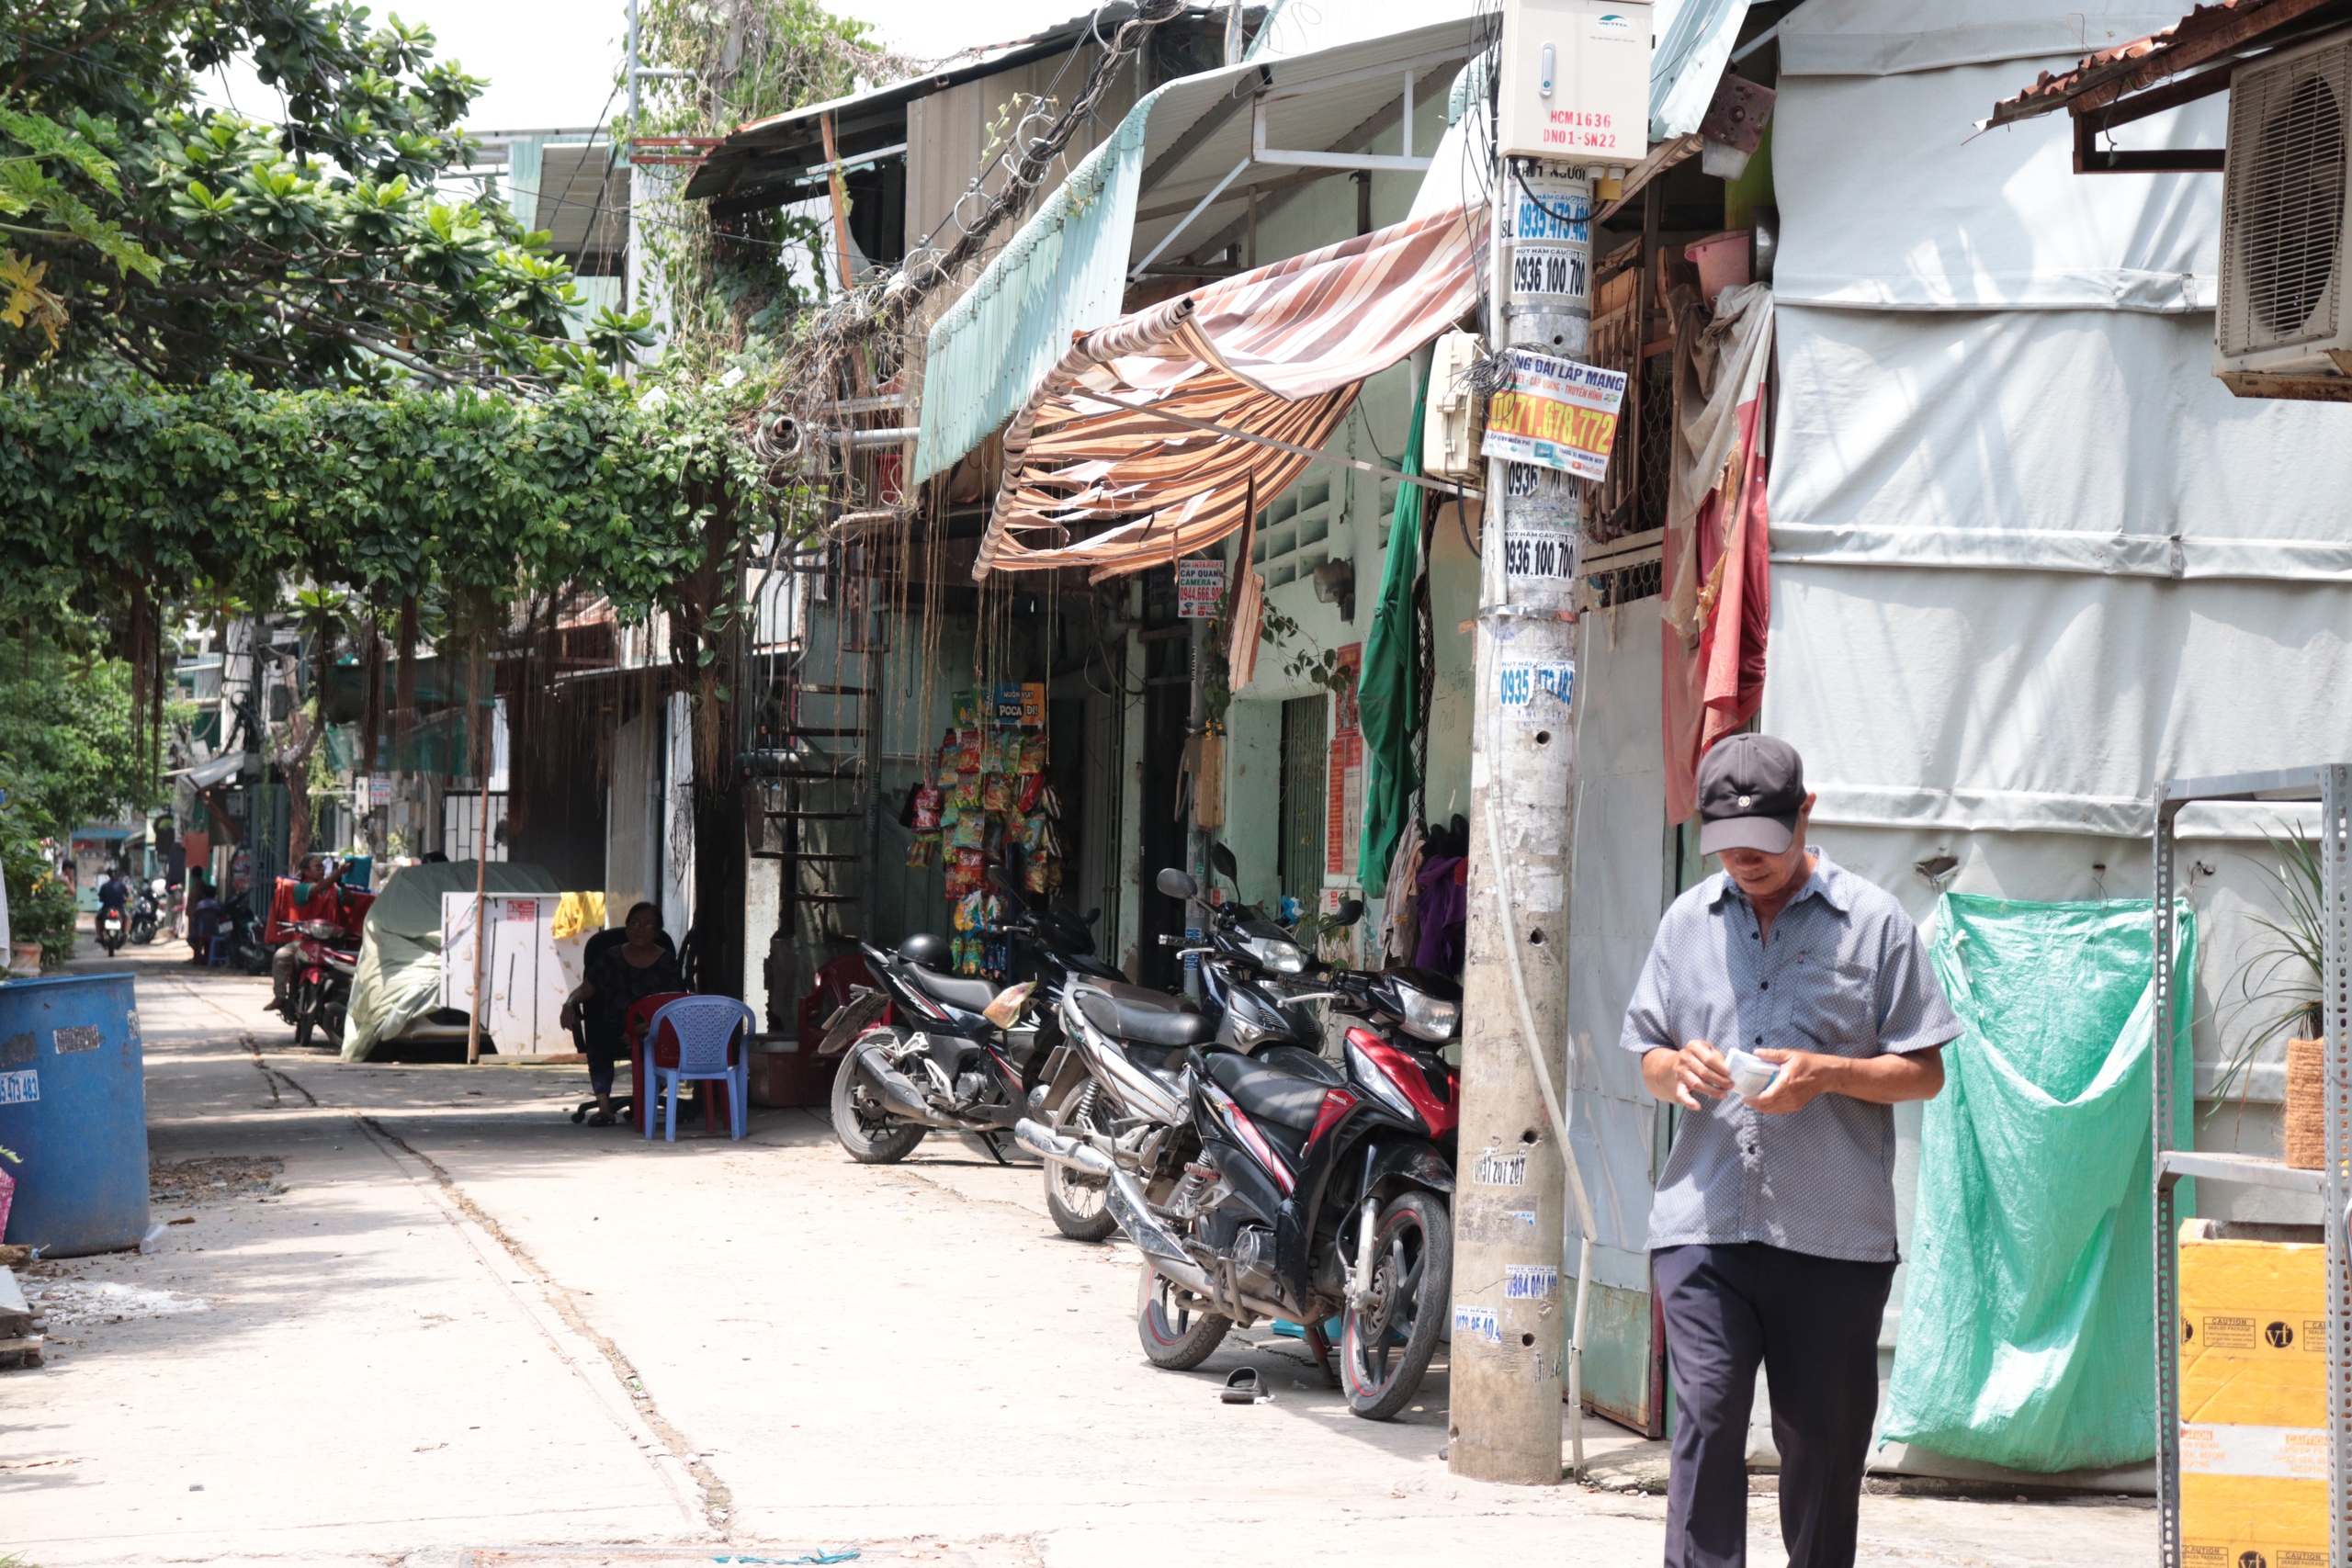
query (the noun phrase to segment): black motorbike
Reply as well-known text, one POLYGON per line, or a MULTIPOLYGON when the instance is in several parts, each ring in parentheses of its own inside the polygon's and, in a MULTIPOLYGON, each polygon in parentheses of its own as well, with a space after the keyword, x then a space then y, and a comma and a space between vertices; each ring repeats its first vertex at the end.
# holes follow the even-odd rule
POLYGON ((239 893, 220 901, 214 935, 225 941, 225 952, 232 967, 248 975, 266 975, 270 972, 274 951, 263 939, 264 930, 260 920, 253 914, 249 895, 239 893))
MULTIPOLYGON (((1209 930, 1183 955, 1200 961, 1202 1004, 1130 987, 1073 986, 1062 1000, 1063 1041, 1047 1061, 1030 1100, 1036 1119, 1016 1125, 1015 1140, 1042 1159, 1047 1208, 1061 1233, 1076 1240, 1101 1241, 1118 1228, 1101 1177, 1059 1152, 1063 1139, 1081 1144, 1148 1180, 1170 1173, 1171 1139, 1184 1121, 1202 1052, 1223 1050, 1280 1062, 1291 1053, 1317 1062, 1322 1026, 1310 1011, 1286 995, 1285 984, 1316 965, 1290 933, 1248 905, 1230 901, 1212 908, 1209 930)), ((1170 867, 1160 874, 1156 886, 1171 898, 1196 899, 1201 890, 1190 874, 1170 867)), ((1211 849, 1212 865, 1231 882, 1238 869, 1228 849, 1218 843, 1211 849)))
POLYGON ((96 913, 96 932, 97 942, 109 957, 115 955, 124 943, 129 931, 128 916, 122 905, 101 905, 96 913))
POLYGON ((1441 1053, 1459 1031, 1459 992, 1450 980, 1420 970, 1326 973, 1321 1000, 1363 1021, 1345 1031, 1344 1069, 1296 1052, 1272 1062, 1232 1052, 1208 1053, 1193 1077, 1188 1119, 1170 1144, 1174 1177, 1128 1170, 1094 1147, 1028 1122, 1020 1133, 1024 1145, 1044 1147, 1100 1177, 1118 1225, 1146 1256, 1138 1285, 1138 1334, 1148 1359, 1166 1369, 1190 1370, 1213 1352, 1233 1325, 1276 1317, 1301 1324, 1318 1356, 1329 1354, 1320 1325, 1336 1314, 1342 1321, 1339 1380, 1354 1414, 1374 1420, 1394 1417, 1418 1391, 1442 1331, 1451 1287, 1453 1148, 1459 1105, 1458 1076, 1441 1053))
POLYGON ((129 939, 134 945, 151 944, 164 922, 164 913, 159 895, 164 886, 160 878, 153 883, 141 885, 135 897, 129 914, 129 939))
POLYGON ((946 939, 928 932, 909 936, 895 952, 859 943, 880 989, 860 997, 829 1021, 827 1044, 846 1037, 850 1043, 831 1089, 831 1123, 843 1148, 859 1163, 893 1163, 906 1157, 932 1129, 976 1134, 1001 1161, 998 1140, 1023 1116, 1035 1075, 1060 1038, 1057 1005, 1070 984, 1124 985, 1117 973, 1093 955, 1091 925, 1097 917, 1030 905, 999 867, 990 875, 1012 907, 1005 924, 981 933, 1008 941, 1032 979, 1010 984, 951 975, 952 950, 946 939))

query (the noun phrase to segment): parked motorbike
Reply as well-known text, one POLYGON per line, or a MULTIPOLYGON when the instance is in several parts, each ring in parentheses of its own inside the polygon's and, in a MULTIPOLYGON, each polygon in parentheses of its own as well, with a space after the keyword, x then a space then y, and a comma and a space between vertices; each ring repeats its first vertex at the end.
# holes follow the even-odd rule
POLYGON ((98 942, 109 957, 117 954, 127 938, 129 924, 126 912, 120 906, 108 905, 100 907, 96 916, 96 932, 98 942))
POLYGON ((844 1149, 859 1163, 894 1163, 906 1157, 932 1129, 978 1134, 1001 1160, 996 1140, 1023 1115, 1035 1073, 1059 1039, 1055 1007, 1072 982, 1123 986, 1115 972, 1091 954, 1091 916, 1031 906, 998 867, 991 870, 1012 908, 1005 924, 983 933, 1008 939, 1035 978, 1010 985, 949 975, 953 951, 947 940, 932 932, 909 936, 895 952, 859 943, 882 989, 854 1001, 829 1024, 829 1042, 855 1030, 834 1082, 831 1102, 834 1130, 844 1149))
MULTIPOLYGON (((1061 1002, 1064 1042, 1050 1057, 1030 1099, 1039 1126, 1086 1144, 1125 1168, 1155 1177, 1165 1174, 1170 1136, 1186 1119, 1192 1079, 1203 1050, 1228 1050, 1276 1061, 1289 1052, 1317 1060, 1322 1028, 1311 1013, 1287 1000, 1283 984, 1311 967, 1312 960, 1286 931, 1244 903, 1216 906, 1203 942, 1183 952, 1201 960, 1204 1004, 1197 1014, 1161 993, 1088 985, 1072 987, 1061 1002)), ((1069 1160, 1054 1157, 1016 1128, 1015 1140, 1043 1156, 1047 1207, 1060 1232, 1075 1240, 1101 1241, 1116 1229, 1103 1181, 1069 1160)), ((1157 886, 1170 897, 1194 898, 1200 891, 1190 874, 1173 867, 1161 873, 1157 886)), ((1222 844, 1212 847, 1212 863, 1231 881, 1238 867, 1222 844)))
POLYGON ((1146 1256, 1138 1284, 1138 1333, 1148 1358, 1163 1368, 1186 1371, 1210 1355, 1233 1325, 1277 1317, 1305 1325, 1311 1348, 1329 1355, 1320 1325, 1335 1314, 1342 1319, 1339 1380, 1354 1414, 1387 1420, 1408 1405, 1422 1381, 1442 1330, 1451 1287, 1453 1159, 1459 1100, 1458 1075, 1441 1053, 1459 1031, 1459 991, 1445 978, 1416 970, 1329 973, 1320 998, 1363 1020, 1346 1030, 1344 1070, 1295 1051, 1273 1062, 1227 1051, 1207 1054, 1192 1080, 1187 1119, 1168 1146, 1173 1176, 1126 1168, 1096 1146, 1028 1121, 1018 1133, 1023 1145, 1099 1177, 1118 1225, 1146 1256))
POLYGON ((263 939, 263 926, 253 913, 249 896, 240 893, 220 901, 214 935, 226 941, 226 953, 233 967, 248 975, 268 975, 274 951, 263 939))
POLYGON ((164 885, 161 878, 140 886, 129 913, 129 939, 133 944, 145 945, 152 943, 164 920, 162 899, 164 885))
POLYGON ((309 1047, 315 1034, 322 1036, 328 1045, 341 1048, 358 955, 358 942, 344 928, 329 920, 307 920, 298 927, 296 968, 288 1009, 298 1048, 309 1047))

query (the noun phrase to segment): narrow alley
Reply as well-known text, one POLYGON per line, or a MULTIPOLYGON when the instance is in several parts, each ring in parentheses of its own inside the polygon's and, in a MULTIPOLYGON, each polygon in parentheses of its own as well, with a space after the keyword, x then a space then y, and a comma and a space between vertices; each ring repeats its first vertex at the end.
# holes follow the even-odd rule
MULTIPOLYGON (((681 1134, 674 1147, 568 1121, 584 1084, 578 1068, 334 1062, 261 1010, 267 982, 164 962, 136 951, 156 1185, 160 1250, 38 1267, 28 1286, 77 1303, 52 1320, 47 1365, 0 1377, 0 1547, 44 1568, 126 1563, 424 1564, 802 1560, 854 1550, 862 1561, 1089 1567, 1148 1561, 1178 1531, 1196 1554, 1238 1563, 1406 1562, 1543 1554, 1602 1564, 1656 1559, 1665 1499, 1644 1492, 1488 1486, 1447 1475, 1442 1359, 1416 1413, 1387 1426, 1352 1419, 1290 1339, 1240 1333, 1193 1374, 1155 1371, 1136 1348, 1134 1252, 1056 1235, 1034 1165, 999 1167, 977 1144, 937 1137, 895 1168, 852 1165, 815 1111, 758 1111, 747 1142, 681 1134), (1239 1364, 1259 1366, 1277 1397, 1256 1408, 1221 1404, 1214 1392, 1239 1364)), ((2140 1563, 2154 1519, 2144 1500, 2043 1503, 1873 1495, 1864 1499, 1864 1562, 1913 1564, 2140 1563)), ((1639 1476, 1648 1446, 1593 1424, 1601 1473, 1639 1476)), ((1778 1546, 1769 1495, 1757 1495, 1751 1531, 1760 1558, 1778 1546)))

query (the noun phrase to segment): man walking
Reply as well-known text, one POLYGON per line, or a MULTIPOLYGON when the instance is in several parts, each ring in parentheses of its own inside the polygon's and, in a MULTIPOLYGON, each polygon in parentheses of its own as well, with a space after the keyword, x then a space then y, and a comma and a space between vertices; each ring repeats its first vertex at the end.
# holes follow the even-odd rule
POLYGON ((1876 1409, 1878 1333, 1896 1259, 1893 1104, 1934 1097, 1943 1084, 1940 1047, 1962 1032, 1934 978, 1918 932, 1892 895, 1838 866, 1804 841, 1813 803, 1795 749, 1770 736, 1739 733, 1715 744, 1699 769, 1700 847, 1724 868, 1679 897, 1664 916, 1625 1020, 1621 1043, 1641 1055, 1645 1086, 1683 1111, 1652 1208, 1649 1236, 1677 1404, 1665 1560, 1668 1568, 1739 1568, 1746 1562, 1746 1450, 1757 1369, 1765 1367, 1780 1467, 1780 1512, 1791 1568, 1846 1568, 1855 1558, 1860 1489, 1876 1409))

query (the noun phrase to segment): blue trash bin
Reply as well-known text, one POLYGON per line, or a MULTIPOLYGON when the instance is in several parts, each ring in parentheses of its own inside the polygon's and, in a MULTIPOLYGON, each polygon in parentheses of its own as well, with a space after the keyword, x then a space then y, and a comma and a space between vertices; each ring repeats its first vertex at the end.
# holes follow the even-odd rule
POLYGON ((4 1240, 40 1247, 44 1257, 72 1257, 135 1247, 149 1230, 149 1187, 142 1054, 132 976, 118 974, 18 980, 0 985, 0 1144, 19 1155, 22 1163, 7 1167, 17 1184, 4 1240))

